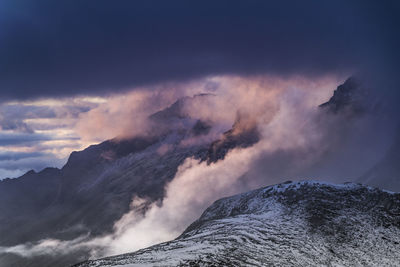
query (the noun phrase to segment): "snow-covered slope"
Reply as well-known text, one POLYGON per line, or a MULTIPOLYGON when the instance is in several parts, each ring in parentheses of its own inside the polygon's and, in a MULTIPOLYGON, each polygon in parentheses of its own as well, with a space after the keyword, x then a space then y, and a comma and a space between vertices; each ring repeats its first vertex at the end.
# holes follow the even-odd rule
POLYGON ((80 267, 107 266, 310 266, 400 266, 399 250, 400 246, 400 194, 381 190, 356 184, 346 184, 338 185, 308 181, 306 182, 289 182, 218 200, 206 210, 200 218, 187 228, 183 234, 175 240, 157 245, 132 253, 86 262, 76 265, 80 267))

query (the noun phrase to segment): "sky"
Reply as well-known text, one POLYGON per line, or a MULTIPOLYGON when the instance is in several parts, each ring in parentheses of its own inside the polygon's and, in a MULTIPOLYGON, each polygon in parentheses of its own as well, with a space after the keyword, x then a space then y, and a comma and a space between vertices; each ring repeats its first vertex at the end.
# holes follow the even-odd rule
MULTIPOLYGON (((222 77, 239 77, 250 80, 263 76, 289 80, 299 77, 312 81, 334 76, 339 85, 348 75, 356 74, 366 79, 377 95, 387 98, 390 106, 397 112, 396 101, 398 94, 396 72, 399 60, 398 1, 198 1, 77 1, 22 0, 18 1, 5 0, 0 3, 0 178, 18 176, 31 169, 38 171, 47 166, 62 167, 70 152, 119 135, 141 133, 146 116, 171 104, 176 98, 203 92, 215 92, 221 85, 214 81, 222 77)), ((233 93, 237 85, 231 85, 233 93)))

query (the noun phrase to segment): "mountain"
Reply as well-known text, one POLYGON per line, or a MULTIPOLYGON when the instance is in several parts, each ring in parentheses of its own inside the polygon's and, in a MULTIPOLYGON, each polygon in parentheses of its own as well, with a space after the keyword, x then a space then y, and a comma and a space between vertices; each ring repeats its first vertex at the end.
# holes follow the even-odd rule
POLYGON ((334 113, 342 112, 345 108, 355 113, 360 113, 364 112, 367 108, 367 103, 368 90, 363 85, 357 78, 352 76, 347 79, 344 83, 338 86, 333 95, 328 101, 324 103, 319 106, 321 108, 326 109, 334 113))
POLYGON ((131 253, 77 264, 75 267, 138 266, 400 266, 400 259, 398 253, 400 246, 400 194, 351 183, 337 185, 312 181, 290 182, 262 188, 246 193, 218 200, 213 204, 175 240, 157 245, 131 253))
MULTIPOLYGON (((152 135, 129 138, 117 138, 105 141, 99 144, 90 146, 82 151, 72 152, 66 164, 61 169, 47 168, 39 172, 30 171, 21 177, 14 179, 6 179, 0 182, 0 248, 37 241, 47 238, 70 240, 83 236, 92 237, 112 232, 114 223, 129 211, 131 201, 135 197, 146 199, 149 205, 153 202, 163 200, 165 185, 173 179, 179 167, 186 158, 193 157, 209 163, 222 159, 229 150, 237 146, 249 146, 258 141, 256 126, 246 129, 240 127, 239 118, 229 131, 220 133, 218 138, 195 143, 184 143, 184 141, 206 136, 213 127, 211 123, 192 116, 184 108, 194 104, 202 104, 214 96, 203 94, 192 97, 186 97, 178 100, 167 108, 148 117, 153 128, 152 135), (253 136, 248 141, 245 136, 253 136)), ((43 256, 26 259, 10 253, 0 253, 0 265, 11 266, 67 266, 77 261, 87 259, 89 251, 82 250, 76 254, 63 257, 49 258, 43 256)), ((145 206, 142 212, 146 212, 145 206)))
MULTIPOLYGON (((66 164, 61 169, 47 168, 39 172, 30 171, 18 178, 0 181, 0 267, 7 266, 28 267, 65 266, 88 259, 90 251, 83 249, 72 254, 53 256, 46 255, 23 258, 14 253, 1 253, 1 248, 31 243, 48 238, 63 240, 72 240, 82 236, 89 239, 112 232, 115 222, 128 212, 133 198, 137 197, 148 200, 140 212, 146 213, 148 207, 154 202, 161 203, 165 195, 165 187, 175 177, 178 167, 188 158, 193 157, 209 164, 222 160, 230 150, 238 147, 245 148, 256 144, 261 138, 255 119, 239 110, 231 128, 221 130, 210 121, 192 113, 190 107, 203 106, 215 96, 207 93, 190 97, 181 98, 168 107, 149 116, 148 120, 151 128, 149 134, 128 138, 115 138, 89 147, 81 151, 72 152, 66 164)), ((366 112, 367 95, 355 78, 349 78, 344 84, 339 86, 330 100, 320 106, 321 114, 328 113, 333 116, 349 112, 353 118, 366 112)), ((373 174, 374 179, 366 178, 365 183, 382 186, 386 183, 398 181, 397 177, 389 177, 385 171, 397 166, 398 145, 387 157, 387 161, 374 169, 373 174), (380 183, 373 182, 379 178, 380 183)))
MULTIPOLYGON (((367 87, 359 80, 355 77, 349 77, 343 84, 338 86, 333 95, 328 101, 318 106, 323 110, 335 115, 339 115, 344 114, 349 115, 345 119, 350 121, 362 117, 367 114, 375 116, 375 120, 383 121, 388 114, 381 113, 384 105, 382 101, 371 95, 367 87)), ((400 127, 397 127, 393 141, 388 150, 384 153, 383 158, 379 160, 364 173, 359 177, 355 177, 354 181, 385 189, 396 192, 400 191, 400 127)), ((383 138, 377 132, 382 131, 382 129, 368 129, 374 131, 374 139, 383 138)), ((377 125, 382 127, 382 123, 377 125)), ((367 135, 369 133, 361 133, 367 135)), ((360 133, 355 133, 359 135, 360 133)))
POLYGON ((359 182, 361 182, 389 190, 399 192, 400 190, 400 131, 399 129, 397 135, 393 144, 389 150, 379 162, 358 179, 359 182))

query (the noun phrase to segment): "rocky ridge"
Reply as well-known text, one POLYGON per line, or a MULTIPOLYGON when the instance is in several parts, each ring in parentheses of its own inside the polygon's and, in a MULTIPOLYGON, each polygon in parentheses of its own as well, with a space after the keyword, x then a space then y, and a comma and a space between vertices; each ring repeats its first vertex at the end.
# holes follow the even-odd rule
POLYGON ((218 200, 205 211, 200 218, 187 228, 181 236, 174 240, 131 253, 82 263, 74 267, 115 266, 269 266, 399 266, 398 250, 400 246, 400 194, 352 183, 338 185, 313 181, 303 182, 289 182, 259 189, 246 193, 218 200))

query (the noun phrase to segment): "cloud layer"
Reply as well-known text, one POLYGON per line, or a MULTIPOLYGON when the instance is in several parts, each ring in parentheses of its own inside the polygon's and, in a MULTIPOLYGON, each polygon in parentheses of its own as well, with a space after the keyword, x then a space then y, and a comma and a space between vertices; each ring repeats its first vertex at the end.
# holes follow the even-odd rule
POLYGON ((312 76, 334 72, 341 73, 351 70, 375 70, 391 68, 398 62, 397 1, 301 1, 202 1, 197 3, 178 0, 170 1, 120 1, 58 2, 43 0, 35 1, 1 1, 0 8, 0 89, 0 98, 14 98, 23 99, 44 96, 49 97, 82 94, 93 94, 114 92, 147 84, 187 80, 203 76, 227 74, 242 75, 266 73, 283 75, 296 74, 312 76))
MULTIPOLYGON (((175 97, 182 94, 212 91, 214 95, 205 101, 191 101, 182 109, 194 117, 209 120, 218 125, 232 124, 239 109, 250 118, 255 118, 262 139, 250 148, 232 150, 223 160, 209 164, 190 157, 180 166, 176 175, 166 188, 166 196, 161 203, 150 203, 145 199, 133 198, 130 211, 115 223, 113 233, 95 239, 84 236, 74 240, 64 241, 51 239, 5 248, 0 248, 1 252, 13 253, 26 257, 50 254, 61 255, 83 250, 90 251, 93 257, 97 257, 128 252, 175 238, 192 222, 197 218, 206 207, 219 198, 270 184, 291 180, 307 178, 343 182, 356 178, 381 157, 390 145, 390 138, 395 126, 388 128, 387 118, 381 114, 375 113, 355 118, 347 112, 340 114, 327 113, 317 107, 329 98, 342 77, 330 76, 313 79, 295 76, 285 79, 267 76, 254 76, 250 79, 234 76, 220 76, 187 83, 181 88, 175 84, 175 90, 166 90, 175 97), (143 207, 148 207, 147 212, 143 215, 143 207)), ((107 125, 115 130, 113 134, 133 133, 139 125, 145 129, 148 124, 147 113, 159 104, 166 104, 161 99, 169 99, 160 91, 136 90, 128 95, 120 96, 116 95, 79 117, 84 126, 98 116, 108 123, 89 125, 86 133, 90 137, 100 130, 94 126, 107 125), (121 127, 112 123, 129 120, 133 116, 140 124, 128 123, 121 127), (117 104, 123 102, 123 97, 131 106, 117 104), (149 110, 146 103, 152 103, 149 110), (137 114, 137 109, 144 111, 137 114)))
MULTIPOLYGON (((315 117, 318 112, 317 105, 328 98, 337 81, 333 76, 311 81, 296 77, 290 80, 285 80, 269 77, 255 77, 249 80, 239 77, 220 77, 196 82, 196 85, 213 83, 218 84, 213 91, 215 95, 203 101, 190 101, 182 109, 194 117, 206 120, 212 120, 214 124, 233 124, 238 110, 255 119, 263 139, 251 148, 232 150, 225 159, 209 165, 192 158, 187 159, 180 167, 175 177, 166 189, 166 196, 161 203, 148 203, 146 199, 133 199, 130 212, 126 214, 115 224, 113 233, 100 238, 90 239, 83 237, 76 240, 63 242, 58 240, 43 240, 37 244, 26 244, 8 248, 2 248, 4 252, 16 253, 25 256, 44 255, 50 250, 62 254, 66 246, 70 247, 65 253, 82 249, 90 249, 95 257, 113 254, 127 252, 176 237, 213 201, 221 197, 244 191, 273 182, 276 177, 266 173, 250 173, 254 162, 266 160, 266 155, 276 154, 278 150, 288 151, 289 155, 294 156, 292 150, 298 151, 299 156, 309 156, 305 161, 293 166, 293 173, 305 167, 321 154, 315 153, 310 156, 309 149, 318 145, 323 136, 315 133, 315 117), (150 206, 144 216, 140 210, 146 203, 150 206), (214 118, 211 114, 218 114, 214 118)), ((98 110, 104 116, 114 116, 114 112, 108 113, 109 107, 113 107, 112 101, 104 103, 104 107, 98 110)), ((137 91, 132 94, 132 100, 143 95, 137 91)), ((132 115, 128 111, 123 118, 127 119, 132 115)), ((191 87, 188 83, 186 88, 191 92, 191 87)), ((270 164, 268 161, 260 164, 270 164)))

